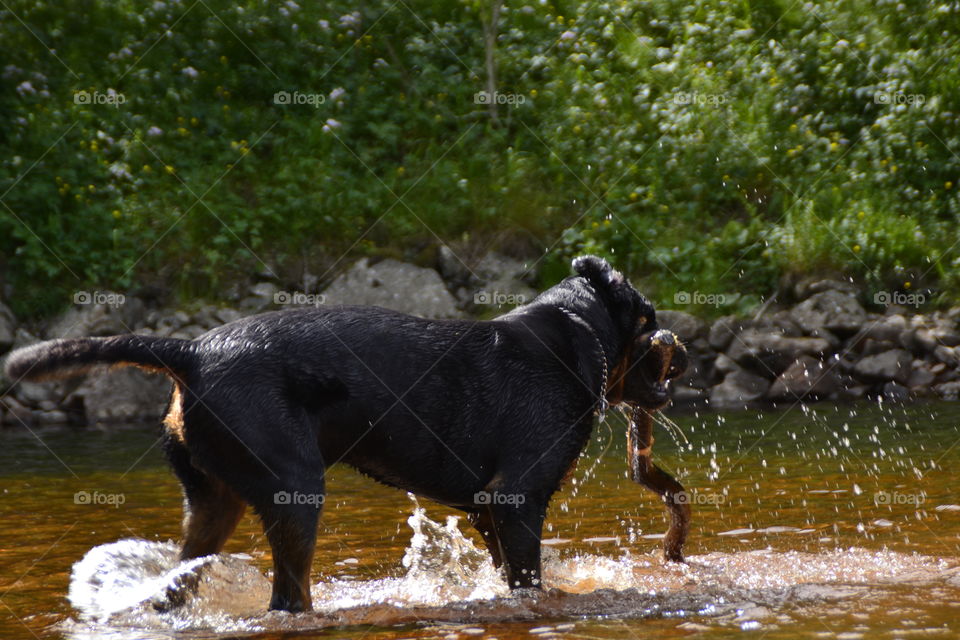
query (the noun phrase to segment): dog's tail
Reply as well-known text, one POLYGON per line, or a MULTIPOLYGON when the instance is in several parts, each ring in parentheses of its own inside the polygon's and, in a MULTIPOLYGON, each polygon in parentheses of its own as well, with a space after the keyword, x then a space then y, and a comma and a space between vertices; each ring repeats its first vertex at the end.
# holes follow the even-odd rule
POLYGON ((105 364, 124 366, 135 366, 150 371, 162 373, 181 379, 191 366, 194 358, 191 341, 173 338, 127 334, 117 336, 54 340, 39 343, 16 350, 6 360, 4 369, 5 377, 10 381, 40 381, 67 378, 85 373, 96 365, 105 364))

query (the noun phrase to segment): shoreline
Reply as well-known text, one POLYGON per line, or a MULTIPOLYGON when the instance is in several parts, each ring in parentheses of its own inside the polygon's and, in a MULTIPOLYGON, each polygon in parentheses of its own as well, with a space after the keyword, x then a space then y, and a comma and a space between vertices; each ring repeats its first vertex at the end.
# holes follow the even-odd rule
MULTIPOLYGON (((828 279, 803 283, 795 288, 796 303, 785 307, 764 307, 755 318, 724 316, 710 322, 679 309, 658 309, 660 327, 674 331, 687 347, 691 363, 686 373, 675 381, 672 406, 677 409, 726 410, 830 401, 841 403, 862 400, 906 401, 928 398, 955 401, 960 395, 960 307, 927 313, 890 303, 882 313, 869 312, 860 302, 862 295, 851 283, 828 279)), ((73 308, 37 327, 21 326, 0 302, 0 360, 12 349, 43 339, 109 335, 132 332, 192 339, 208 330, 247 315, 295 306, 346 304, 377 305, 426 317, 479 319, 495 315, 532 299, 536 294, 523 262, 489 253, 469 269, 441 250, 437 270, 388 259, 376 262, 360 259, 323 289, 286 290, 271 282, 257 282, 229 306, 203 305, 191 314, 181 309, 152 308, 144 300, 115 292, 76 292, 73 308)), ((159 421, 169 394, 169 380, 133 369, 104 370, 74 379, 47 383, 21 383, 10 389, 11 381, 1 380, 0 420, 4 427, 66 424, 74 426, 159 421)))

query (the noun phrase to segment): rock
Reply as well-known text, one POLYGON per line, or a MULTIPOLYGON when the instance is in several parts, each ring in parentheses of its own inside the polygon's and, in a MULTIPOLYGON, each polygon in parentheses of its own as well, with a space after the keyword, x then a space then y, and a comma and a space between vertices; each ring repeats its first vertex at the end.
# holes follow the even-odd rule
POLYGON ((891 381, 884 384, 882 388, 881 394, 884 399, 899 402, 909 399, 910 393, 908 388, 898 383, 898 382, 891 381))
POLYGON ((787 337, 774 333, 769 333, 754 329, 748 329, 739 334, 732 342, 727 351, 727 355, 743 367, 770 379, 777 377, 802 355, 822 357, 829 352, 830 344, 821 338, 787 337))
POLYGON ((4 416, 3 414, 4 423, 13 426, 21 426, 25 425, 30 426, 36 421, 32 410, 22 404, 14 398, 8 395, 0 397, 0 402, 4 407, 4 416))
POLYGON ((710 391, 709 402, 712 407, 720 409, 731 408, 742 408, 762 398, 770 386, 770 382, 765 378, 740 369, 726 375, 722 383, 714 387, 710 391))
POLYGON ((65 424, 69 422, 69 418, 67 412, 58 410, 35 411, 35 420, 38 425, 61 424, 65 424))
POLYGON ((684 405, 695 404, 707 398, 708 393, 706 390, 681 384, 673 387, 671 394, 672 403, 676 405, 684 405))
POLYGON ((956 367, 960 362, 960 356, 955 348, 950 347, 943 345, 939 345, 933 350, 933 354, 936 359, 949 367, 956 367))
POLYGON ((860 352, 861 356, 868 356, 875 355, 899 348, 900 346, 899 342, 875 340, 871 338, 867 338, 864 342, 860 344, 860 352))
POLYGON ((8 351, 14 344, 16 333, 16 320, 11 310, 4 303, 0 302, 0 354, 8 351))
POLYGON ((854 295, 834 290, 828 290, 819 293, 815 293, 793 309, 792 314, 795 322, 808 333, 820 328, 824 328, 841 335, 850 335, 860 330, 867 317, 867 313, 854 295))
POLYGON ((852 282, 833 279, 825 279, 807 278, 797 283, 794 287, 794 294, 797 300, 804 300, 813 295, 828 291, 835 291, 850 295, 857 295, 858 289, 852 282))
POLYGON ((455 286, 467 286, 472 283, 473 274, 465 262, 451 249, 446 245, 441 245, 437 254, 437 269, 443 279, 447 282, 455 286))
POLYGON ((854 373, 859 379, 869 382, 886 382, 894 380, 902 384, 907 383, 911 374, 913 358, 909 352, 901 349, 894 349, 883 353, 864 357, 853 366, 854 373))
POLYGON ((160 421, 170 395, 171 382, 166 376, 146 373, 134 368, 129 367, 123 369, 105 370, 89 374, 80 386, 66 398, 65 403, 82 409, 86 424, 152 421, 160 421))
POLYGON ((672 310, 656 311, 657 320, 661 329, 669 330, 676 334, 684 344, 690 344, 707 333, 707 326, 704 321, 688 313, 672 310))
POLYGON ((538 262, 527 262, 508 257, 496 252, 489 252, 476 264, 472 271, 478 280, 485 283, 507 279, 513 279, 531 285, 536 283, 536 272, 534 267, 538 262))
POLYGON ((864 341, 871 340, 883 342, 900 343, 901 336, 908 328, 908 324, 906 318, 901 315, 893 315, 881 318, 877 321, 868 323, 861 327, 856 334, 850 341, 850 347, 858 350, 864 341))
POLYGON ((227 324, 243 317, 243 315, 235 309, 223 307, 225 308, 220 308, 215 311, 214 315, 219 324, 227 324))
POLYGON ((379 306, 428 318, 452 318, 461 316, 454 299, 435 270, 423 268, 391 259, 385 260, 371 266, 365 257, 353 265, 347 272, 336 278, 324 292, 324 304, 351 304, 379 306))
POLYGON ((935 380, 936 376, 930 368, 921 360, 919 364, 915 361, 913 365, 913 369, 907 382, 907 386, 912 390, 919 388, 928 388, 935 380))
POLYGON ((810 337, 826 340, 829 345, 829 351, 834 352, 839 350, 843 343, 841 339, 829 330, 821 327, 810 332, 810 337))
POLYGON ((946 400, 956 401, 960 395, 960 381, 952 381, 939 384, 933 386, 933 391, 942 398, 946 400))
POLYGON ((740 369, 739 365, 727 355, 721 352, 714 361, 714 368, 720 373, 726 375, 726 374, 740 369))
POLYGON ((738 318, 734 316, 724 316, 715 321, 710 328, 708 336, 708 341, 711 348, 717 351, 725 351, 733 339, 734 336, 742 331, 749 324, 746 320, 738 318))
POLYGON ((249 291, 249 295, 241 300, 240 305, 241 309, 248 311, 260 311, 274 306, 277 302, 278 296, 281 292, 278 286, 271 282, 260 282, 250 287, 249 291))
POLYGON ((82 291, 76 293, 74 299, 80 302, 62 314, 50 325, 45 333, 47 339, 62 338, 71 338, 91 336, 104 336, 131 333, 134 327, 142 323, 146 315, 145 304, 137 298, 117 293, 96 291, 90 292, 82 291))
POLYGON ((840 381, 838 375, 830 365, 816 358, 805 355, 799 358, 792 364, 775 380, 766 394, 767 398, 776 401, 791 401, 805 399, 825 398, 836 392, 840 385, 840 381))

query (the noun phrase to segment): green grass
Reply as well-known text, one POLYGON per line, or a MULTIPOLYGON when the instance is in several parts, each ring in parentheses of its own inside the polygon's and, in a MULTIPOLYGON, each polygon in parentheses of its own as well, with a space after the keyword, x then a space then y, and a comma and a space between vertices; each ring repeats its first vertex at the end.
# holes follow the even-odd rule
POLYGON ((735 304, 706 312, 745 311, 790 282, 814 274, 851 276, 868 290, 923 288, 937 305, 958 301, 957 220, 960 209, 960 37, 955 29, 960 13, 953 5, 919 1, 902 5, 843 0, 816 3, 637 0, 603 3, 534 2, 502 12, 496 54, 499 91, 510 99, 495 122, 473 96, 485 88, 483 2, 439 1, 409 8, 383 0, 366 3, 117 3, 89 0, 74 12, 52 3, 17 0, 0 13, 0 33, 8 59, 2 75, 0 149, 0 266, 18 315, 41 316, 69 304, 75 289, 161 290, 181 300, 223 297, 230 286, 268 268, 292 283, 306 270, 321 274, 341 255, 385 254, 427 263, 439 241, 481 249, 489 244, 544 257, 542 285, 566 274, 569 257, 586 250, 609 256, 661 305, 672 306, 676 292, 726 293, 735 304), (323 105, 274 103, 278 91, 325 96, 323 105), (77 91, 105 97, 111 89, 125 97, 121 105, 77 103, 77 91))

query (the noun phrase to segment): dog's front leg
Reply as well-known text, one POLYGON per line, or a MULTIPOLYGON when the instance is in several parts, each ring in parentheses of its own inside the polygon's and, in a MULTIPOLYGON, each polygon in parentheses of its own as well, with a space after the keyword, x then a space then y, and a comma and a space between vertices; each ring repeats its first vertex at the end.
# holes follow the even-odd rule
POLYGON ((511 590, 527 588, 542 589, 541 562, 541 534, 547 505, 542 501, 522 493, 501 493, 500 495, 520 501, 519 496, 523 496, 522 504, 496 504, 490 506, 496 532, 502 551, 508 585, 511 590))

